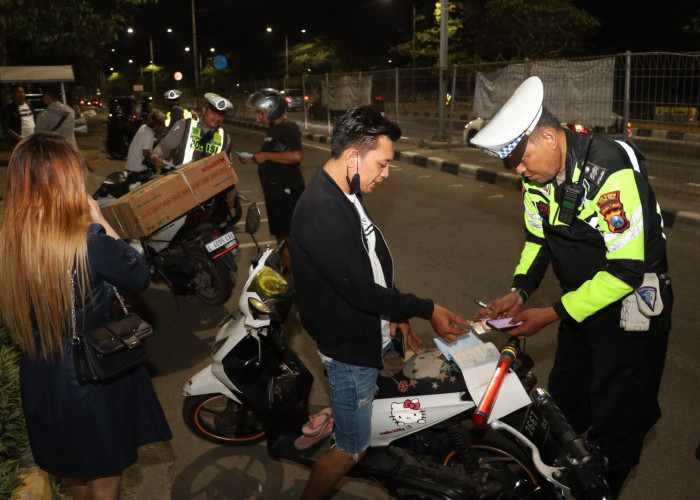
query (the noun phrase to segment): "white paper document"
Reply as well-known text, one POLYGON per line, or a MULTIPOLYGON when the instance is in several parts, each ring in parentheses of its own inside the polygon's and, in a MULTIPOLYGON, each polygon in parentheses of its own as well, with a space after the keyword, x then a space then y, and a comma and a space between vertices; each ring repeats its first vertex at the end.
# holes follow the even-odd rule
POLYGON ((453 360, 452 353, 455 352, 465 350, 476 346, 483 345, 483 341, 476 336, 472 331, 459 336, 455 342, 449 343, 438 337, 434 337, 434 342, 443 354, 448 360, 453 360))
MULTIPOLYGON (((500 353, 493 343, 485 343, 481 345, 450 353, 461 370, 470 394, 478 406, 495 371, 500 357, 500 353)), ((510 369, 504 379, 500 390, 488 419, 488 423, 509 414, 531 403, 530 399, 515 373, 510 369)))

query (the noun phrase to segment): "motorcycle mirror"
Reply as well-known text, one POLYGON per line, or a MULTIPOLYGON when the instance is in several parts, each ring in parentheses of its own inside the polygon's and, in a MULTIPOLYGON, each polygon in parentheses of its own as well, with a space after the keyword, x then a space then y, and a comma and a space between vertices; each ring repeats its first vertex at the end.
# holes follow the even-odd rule
POLYGON ((261 218, 260 210, 256 203, 252 203, 248 208, 246 216, 245 228, 245 232, 252 235, 259 230, 260 224, 260 216, 261 218))

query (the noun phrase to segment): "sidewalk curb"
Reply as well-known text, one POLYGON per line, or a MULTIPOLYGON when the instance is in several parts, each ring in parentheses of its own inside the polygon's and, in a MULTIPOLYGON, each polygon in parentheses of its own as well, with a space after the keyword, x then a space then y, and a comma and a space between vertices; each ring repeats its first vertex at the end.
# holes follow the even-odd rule
MULTIPOLYGON (((452 174, 458 176, 473 177, 475 181, 501 185, 505 187, 512 187, 514 191, 521 191, 521 176, 510 172, 499 172, 470 163, 458 163, 435 156, 427 156, 407 150, 400 151, 396 150, 395 159, 416 165, 420 167, 452 174)), ((700 214, 695 212, 667 210, 661 209, 665 227, 672 228, 695 234, 700 234, 700 214)), ((261 123, 233 119, 225 121, 233 125, 246 128, 267 129, 261 123)), ((330 136, 316 133, 302 133, 302 137, 322 143, 330 143, 330 136)))

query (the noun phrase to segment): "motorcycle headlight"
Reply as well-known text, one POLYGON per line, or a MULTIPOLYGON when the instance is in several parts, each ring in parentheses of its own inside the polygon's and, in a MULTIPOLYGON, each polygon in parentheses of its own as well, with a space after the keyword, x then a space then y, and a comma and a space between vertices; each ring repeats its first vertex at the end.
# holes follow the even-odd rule
POLYGON ((248 291, 255 292, 263 300, 267 299, 287 291, 289 287, 288 283, 281 275, 271 268, 264 266, 257 274, 251 283, 248 291))

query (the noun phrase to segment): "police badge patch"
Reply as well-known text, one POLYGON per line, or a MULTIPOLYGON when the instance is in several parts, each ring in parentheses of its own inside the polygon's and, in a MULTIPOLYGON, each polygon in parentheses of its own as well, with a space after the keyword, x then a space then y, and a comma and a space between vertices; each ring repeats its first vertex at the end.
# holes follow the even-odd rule
POLYGON ((613 191, 601 195, 597 201, 597 205, 601 214, 607 222, 610 232, 621 233, 630 227, 629 221, 626 217, 623 205, 620 199, 620 191, 613 191))

